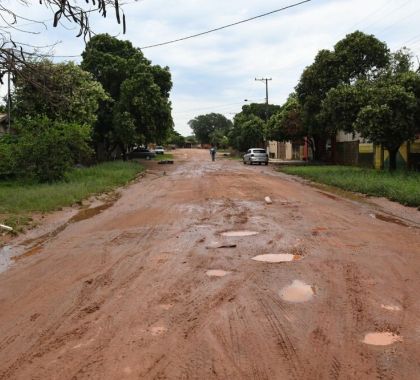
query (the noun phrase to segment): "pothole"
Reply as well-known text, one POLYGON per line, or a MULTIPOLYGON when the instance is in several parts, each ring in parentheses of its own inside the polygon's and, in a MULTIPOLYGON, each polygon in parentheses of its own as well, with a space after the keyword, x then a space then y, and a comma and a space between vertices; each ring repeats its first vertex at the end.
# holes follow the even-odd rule
POLYGON ((241 230, 237 230, 235 231, 228 231, 221 233, 222 236, 229 237, 240 237, 253 236, 258 234, 260 233, 255 231, 241 230))
POLYGON ((303 257, 299 255, 287 254, 265 254, 261 255, 258 255, 252 258, 252 260, 263 262, 275 263, 286 262, 295 261, 299 260, 303 257))
POLYGON ((152 335, 156 336, 164 334, 167 330, 167 328, 163 326, 155 326, 150 328, 150 331, 152 335))
POLYGON ((402 337, 398 335, 391 332, 376 332, 374 333, 367 333, 363 339, 363 343, 371 345, 382 346, 390 345, 396 342, 400 342, 404 339, 402 337))
POLYGON ((206 275, 210 277, 222 277, 227 275, 231 273, 232 272, 216 269, 218 270, 210 270, 206 271, 206 275))
POLYGON ((401 311, 401 307, 396 305, 387 305, 381 304, 381 308, 382 308, 389 311, 401 311))
POLYGON ((284 287, 280 292, 280 297, 284 300, 290 302, 304 302, 308 301, 313 298, 314 292, 313 287, 303 282, 298 280, 294 280, 291 285, 284 287))

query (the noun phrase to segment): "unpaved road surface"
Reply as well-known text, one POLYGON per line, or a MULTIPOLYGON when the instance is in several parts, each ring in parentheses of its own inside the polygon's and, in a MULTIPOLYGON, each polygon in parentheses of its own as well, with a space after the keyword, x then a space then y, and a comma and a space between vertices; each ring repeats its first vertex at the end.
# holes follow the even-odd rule
POLYGON ((310 186, 297 179, 275 172, 272 167, 246 166, 231 160, 210 161, 208 151, 177 151, 175 165, 150 165, 148 174, 121 191, 121 197, 111 206, 73 220, 49 235, 15 243, 25 246, 26 254, 0 275, 0 379, 405 379, 420 379, 420 235, 418 211, 383 201, 375 204, 368 200, 347 199, 310 186), (387 333, 395 342, 385 346, 370 345, 363 342, 367 333, 387 333), (293 254, 296 260, 280 263, 259 262, 251 259, 262 254, 293 254), (259 233, 240 237, 222 236, 223 232, 245 230, 259 233), (304 287, 285 298, 287 287, 298 282, 304 287), (226 274, 220 277, 206 275, 209 270, 225 271, 208 274, 226 274), (267 205, 263 200, 268 195, 274 203, 267 205))

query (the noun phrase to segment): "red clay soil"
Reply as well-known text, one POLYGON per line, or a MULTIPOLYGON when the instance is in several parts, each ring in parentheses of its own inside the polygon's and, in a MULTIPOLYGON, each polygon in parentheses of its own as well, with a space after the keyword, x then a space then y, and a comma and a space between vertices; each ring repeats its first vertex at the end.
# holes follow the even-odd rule
POLYGON ((356 200, 322 191, 292 177, 275 172, 271 166, 244 166, 241 162, 221 159, 211 162, 208 151, 182 150, 176 152, 175 165, 150 164, 147 175, 121 191, 121 197, 111 206, 61 224, 55 232, 45 233, 45 226, 13 241, 9 250, 25 255, 0 274, 0 379, 300 379, 420 379, 420 213, 386 201, 356 200), (280 295, 287 286, 302 283, 313 296, 293 303, 280 295), (363 343, 366 333, 391 332, 394 343, 382 347, 363 343), (293 254, 301 259, 280 263, 270 263, 251 260, 261 254, 293 254), (256 231, 257 235, 233 237, 220 234, 232 230, 256 231), (208 276, 208 270, 226 270, 221 276, 208 276), (264 196, 270 196, 273 204, 265 205, 264 196), (390 217, 380 219, 377 214, 390 217))

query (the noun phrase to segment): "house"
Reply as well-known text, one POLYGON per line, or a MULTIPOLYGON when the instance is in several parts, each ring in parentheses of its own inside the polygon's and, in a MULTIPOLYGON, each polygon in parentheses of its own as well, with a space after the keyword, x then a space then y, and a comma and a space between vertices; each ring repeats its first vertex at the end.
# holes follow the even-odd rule
MULTIPOLYGON (((377 169, 389 168, 389 156, 388 152, 383 146, 375 144, 363 139, 358 133, 350 134, 340 131, 336 135, 334 147, 335 159, 335 163, 345 165, 354 165, 368 167, 373 167, 377 169)), ((420 133, 415 136, 415 141, 402 144, 397 155, 397 168, 406 168, 420 170, 420 133)))
POLYGON ((302 141, 287 141, 289 142, 270 141, 268 142, 267 151, 270 159, 289 160, 308 160, 309 152, 308 146, 306 139, 302 141))

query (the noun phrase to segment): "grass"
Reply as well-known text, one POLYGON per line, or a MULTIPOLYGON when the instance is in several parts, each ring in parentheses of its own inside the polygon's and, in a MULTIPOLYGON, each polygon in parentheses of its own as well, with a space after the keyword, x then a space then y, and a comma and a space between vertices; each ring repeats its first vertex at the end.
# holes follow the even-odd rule
POLYGON ((158 161, 165 160, 172 160, 173 158, 173 154, 163 153, 165 154, 157 154, 154 158, 154 160, 158 161))
POLYGON ((339 188, 369 195, 385 197, 405 205, 420 207, 420 173, 405 171, 397 171, 392 173, 387 171, 379 171, 371 169, 343 166, 290 166, 279 169, 279 170, 288 174, 296 175, 305 178, 321 183, 338 187, 339 188))
POLYGON ((125 184, 136 177, 137 174, 143 170, 142 166, 135 162, 129 162, 115 161, 100 164, 92 167, 86 168, 74 169, 67 175, 65 180, 49 184, 29 183, 14 181, 0 182, 0 223, 5 224, 17 229, 22 226, 30 223, 30 213, 41 212, 46 212, 58 209, 78 203, 92 195, 110 191, 125 184))

